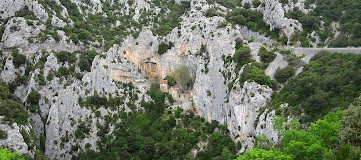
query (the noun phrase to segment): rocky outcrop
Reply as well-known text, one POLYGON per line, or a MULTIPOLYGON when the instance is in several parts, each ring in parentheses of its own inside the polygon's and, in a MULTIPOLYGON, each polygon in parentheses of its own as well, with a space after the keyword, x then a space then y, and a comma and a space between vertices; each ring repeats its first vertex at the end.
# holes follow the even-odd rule
POLYGON ((6 26, 2 39, 3 44, 4 48, 23 48, 25 52, 25 46, 29 46, 29 42, 28 42, 30 38, 34 38, 36 36, 45 29, 45 25, 36 25, 37 21, 33 21, 31 26, 29 26, 27 22, 24 18, 20 17, 15 17, 10 20, 6 25, 6 26))
MULTIPOLYGON (((14 150, 18 151, 23 154, 33 154, 28 150, 28 146, 25 142, 23 136, 20 132, 21 129, 23 129, 27 134, 30 130, 31 129, 27 126, 22 126, 24 125, 19 126, 19 125, 15 123, 11 124, 0 123, 0 130, 5 132, 7 136, 3 139, 0 139, 0 144, 3 146, 5 146, 14 150)), ((0 116, 0 119, 4 118, 2 117, 4 116, 0 116)))
MULTIPOLYGON (((274 131, 270 120, 275 112, 270 111, 259 113, 261 109, 266 107, 271 95, 273 91, 269 87, 259 85, 253 82, 247 82, 242 86, 238 86, 239 90, 233 90, 227 95, 227 86, 223 83, 225 80, 220 70, 231 69, 229 68, 224 68, 224 63, 222 59, 222 55, 232 55, 235 51, 235 39, 239 37, 245 40, 254 38, 256 42, 248 45, 252 48, 252 55, 258 60, 258 50, 264 43, 269 45, 273 42, 265 37, 249 30, 245 27, 235 26, 235 30, 228 26, 221 28, 217 28, 219 22, 226 20, 222 17, 205 18, 201 12, 206 10, 210 7, 193 1, 193 7, 201 7, 201 10, 192 10, 189 16, 184 18, 180 28, 175 28, 172 33, 165 37, 160 41, 169 42, 173 42, 174 46, 165 53, 161 55, 156 53, 159 42, 156 37, 151 32, 147 30, 140 33, 138 38, 125 40, 120 50, 124 52, 126 57, 146 72, 150 71, 146 68, 142 68, 149 60, 153 62, 159 77, 163 78, 168 75, 179 65, 186 66, 194 78, 194 94, 193 101, 199 111, 199 114, 208 121, 214 120, 218 121, 222 124, 227 125, 233 138, 244 143, 244 147, 253 148, 254 137, 264 134, 271 140, 275 142, 278 141, 277 132, 274 131), (202 53, 199 52, 202 45, 206 45, 206 51, 202 53), (206 66, 209 70, 208 73, 203 72, 206 66), (229 98, 229 102, 225 101, 229 98), (150 43, 154 44, 151 47, 150 43), (196 27, 201 26, 202 28, 196 27)), ((234 72, 231 76, 235 76, 234 72)))
POLYGON ((265 0, 265 6, 262 12, 263 12, 264 16, 264 19, 266 23, 270 24, 271 29, 273 30, 274 28, 281 29, 281 30, 289 39, 291 36, 296 30, 303 31, 302 26, 303 25, 296 20, 290 19, 285 17, 285 12, 283 8, 281 3, 277 0, 265 0))
POLYGON ((72 52, 83 48, 82 45, 76 45, 71 42, 67 42, 68 38, 62 30, 58 30, 57 32, 61 40, 58 42, 51 38, 49 38, 43 42, 38 37, 39 33, 42 33, 47 27, 43 24, 37 25, 38 20, 30 20, 32 25, 29 25, 28 21, 21 17, 14 17, 7 23, 2 38, 0 45, 2 46, 3 50, 9 52, 13 49, 17 48, 23 53, 28 54, 32 54, 40 52, 44 49, 50 51, 68 51, 72 52))
POLYGON ((39 4, 37 0, 1 0, 0 3, 0 18, 3 19, 16 15, 14 14, 21 9, 26 6, 29 10, 33 12, 36 17, 43 22, 46 22, 47 18, 48 20, 48 15, 45 10, 45 8, 41 5, 39 4))

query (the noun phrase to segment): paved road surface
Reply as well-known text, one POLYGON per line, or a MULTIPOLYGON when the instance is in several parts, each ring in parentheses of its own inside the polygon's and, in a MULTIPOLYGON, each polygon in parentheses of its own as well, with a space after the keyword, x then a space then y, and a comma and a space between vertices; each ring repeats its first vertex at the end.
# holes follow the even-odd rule
POLYGON ((333 52, 346 53, 350 53, 361 54, 361 48, 290 48, 288 49, 293 50, 296 55, 300 55, 305 54, 305 55, 310 54, 314 54, 321 51, 326 50, 333 52))

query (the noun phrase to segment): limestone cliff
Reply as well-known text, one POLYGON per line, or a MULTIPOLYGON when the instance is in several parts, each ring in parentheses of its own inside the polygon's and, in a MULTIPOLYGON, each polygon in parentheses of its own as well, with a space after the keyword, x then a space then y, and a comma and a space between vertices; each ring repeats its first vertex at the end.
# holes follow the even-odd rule
MULTIPOLYGON (((24 104, 31 90, 39 92, 41 96, 39 103, 39 112, 30 113, 31 126, 20 126, 13 124, 14 128, 1 124, 0 129, 8 130, 8 139, 0 140, 0 144, 8 146, 23 153, 33 153, 33 149, 29 150, 22 137, 19 133, 19 128, 23 128, 27 131, 33 130, 37 138, 36 143, 44 146, 46 155, 52 159, 69 159, 78 152, 80 148, 89 147, 97 151, 97 144, 99 128, 107 122, 106 118, 122 111, 129 112, 141 107, 140 100, 150 101, 146 93, 155 78, 162 79, 169 75, 180 65, 187 67, 193 79, 193 87, 194 91, 193 102, 200 115, 208 121, 215 120, 227 126, 231 136, 235 141, 239 141, 243 144, 240 153, 252 148, 255 137, 264 135, 273 142, 278 142, 277 132, 273 128, 271 120, 275 112, 271 108, 269 103, 274 90, 267 86, 250 81, 239 83, 240 75, 244 70, 235 71, 236 64, 232 61, 228 66, 222 57, 233 56, 236 50, 235 46, 237 38, 242 39, 245 46, 250 46, 253 60, 259 62, 258 50, 263 46, 271 48, 274 41, 263 34, 251 31, 246 27, 227 23, 226 18, 219 16, 207 17, 203 14, 215 6, 226 9, 218 4, 210 4, 204 0, 190 0, 190 8, 180 18, 179 26, 175 27, 165 36, 156 35, 152 25, 142 26, 142 30, 134 30, 132 26, 125 28, 126 32, 139 34, 120 36, 113 40, 110 49, 105 50, 105 37, 97 35, 92 42, 75 42, 76 38, 66 34, 66 27, 71 27, 75 25, 68 11, 59 0, 54 1, 62 10, 57 14, 52 8, 43 6, 36 0, 0 0, 0 19, 10 18, 5 25, 0 44, 2 49, 4 61, 1 66, 1 80, 9 84, 16 81, 19 76, 25 76, 27 65, 31 66, 27 80, 14 88, 14 93, 24 104), (123 103, 114 109, 103 106, 96 108, 87 106, 83 104, 90 96, 113 97, 120 97, 123 103), (89 71, 81 69, 77 64, 89 49, 95 50, 97 54, 91 62, 89 71), (14 49, 18 49, 20 53, 26 55, 26 64, 16 68, 13 63, 13 56, 10 52, 14 49), (35 14, 37 20, 30 20, 23 17, 12 17, 25 6, 35 14), (59 51, 68 51, 70 58, 73 54, 77 62, 64 61, 60 62, 58 57, 59 51), (159 44, 171 42, 175 45, 162 54, 158 54, 159 44), (52 34, 58 33, 58 39, 49 35, 45 40, 40 37, 42 33, 51 29, 52 34), (85 137, 76 138, 79 128, 85 128, 89 129, 85 137), (63 70, 71 70, 72 74, 61 76, 63 70), (226 79, 222 72, 228 72, 230 78, 226 79), (47 80, 42 84, 41 81, 45 76, 47 80), (233 87, 227 86, 233 81, 233 87)), ((297 30, 302 31, 302 25, 296 20, 284 17, 285 12, 298 6, 303 12, 309 12, 303 7, 304 0, 284 5, 277 0, 264 0, 265 5, 250 9, 264 13, 264 22, 270 25, 272 29, 280 29, 288 38, 297 30)), ((153 15, 171 12, 144 0, 135 0, 130 3, 125 0, 119 0, 123 8, 113 13, 127 16, 135 22, 144 16, 142 11, 149 11, 153 15)), ((110 16, 103 12, 105 2, 97 0, 92 0, 87 3, 81 0, 71 0, 77 7, 81 16, 77 18, 85 20, 90 13, 99 14, 105 17, 110 16)), ((287 57, 277 53, 277 57, 268 67, 265 72, 273 78, 275 71, 288 65, 287 57)), ((125 22, 117 20, 111 25, 111 30, 125 22)), ((306 55, 302 60, 307 63, 314 52, 306 55)), ((111 126, 106 134, 110 135, 115 126, 111 126)), ((113 5, 115 1, 110 1, 106 5, 113 5)), ((177 4, 183 3, 177 0, 177 4)))

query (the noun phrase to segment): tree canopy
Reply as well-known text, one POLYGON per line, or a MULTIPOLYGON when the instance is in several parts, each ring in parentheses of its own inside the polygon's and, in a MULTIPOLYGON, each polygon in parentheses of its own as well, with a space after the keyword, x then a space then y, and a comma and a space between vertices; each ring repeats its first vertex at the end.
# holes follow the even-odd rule
POLYGON ((9 150, 6 148, 0 147, 0 159, 3 160, 24 160, 19 152, 15 152, 13 153, 9 150))
POLYGON ((188 68, 184 66, 179 66, 171 73, 171 77, 176 80, 177 84, 181 84, 179 85, 183 88, 186 88, 188 84, 190 84, 192 81, 193 80, 189 73, 188 68))

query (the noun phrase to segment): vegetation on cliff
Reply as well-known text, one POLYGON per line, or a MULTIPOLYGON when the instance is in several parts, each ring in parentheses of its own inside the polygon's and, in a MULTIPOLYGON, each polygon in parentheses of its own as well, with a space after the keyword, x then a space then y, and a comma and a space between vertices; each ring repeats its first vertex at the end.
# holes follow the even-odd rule
POLYGON ((140 110, 126 113, 120 110, 119 114, 115 114, 106 119, 106 124, 101 127, 100 131, 96 134, 100 137, 98 144, 99 151, 95 151, 90 149, 83 149, 78 155, 73 157, 73 159, 132 159, 182 159, 193 158, 192 149, 198 150, 204 148, 197 155, 196 159, 208 159, 226 157, 235 158, 236 146, 230 137, 226 136, 227 132, 226 126, 221 126, 215 121, 209 123, 199 116, 195 116, 193 112, 184 112, 179 108, 174 111, 169 108, 165 103, 166 93, 151 88, 148 93, 152 100, 148 102, 144 101, 141 103, 144 110, 140 110), (109 125, 115 126, 115 130, 109 134, 109 125), (115 120, 120 118, 120 122, 115 120), (204 143, 206 145, 200 145, 204 143))
POLYGON ((279 126, 280 135, 282 139, 279 144, 276 144, 274 148, 271 149, 259 148, 242 154, 237 158, 238 160, 263 158, 272 159, 294 159, 298 160, 305 159, 351 159, 361 159, 361 140, 359 132, 360 128, 361 104, 360 106, 361 97, 354 101, 354 102, 349 108, 344 111, 329 112, 324 119, 315 121, 316 122, 305 128, 301 128, 301 125, 295 121, 292 123, 285 123, 284 115, 277 116, 274 120, 275 125, 279 126))
POLYGON ((5 117, 1 120, 7 122, 11 124, 15 122, 18 124, 23 124, 23 125, 27 124, 29 115, 26 109, 22 103, 17 97, 12 94, 11 93, 8 87, 9 86, 2 82, 0 82, 0 115, 5 117))
POLYGON ((302 119, 302 122, 311 122, 321 118, 329 112, 338 109, 345 109, 354 99, 360 95, 361 89, 361 55, 352 54, 330 53, 325 51, 316 54, 309 63, 304 66, 303 72, 296 76, 289 79, 288 82, 279 93, 274 94, 272 101, 272 104, 276 107, 283 103, 288 103, 289 107, 283 109, 283 111, 287 116, 291 113, 297 115, 305 112, 307 116, 302 119))

